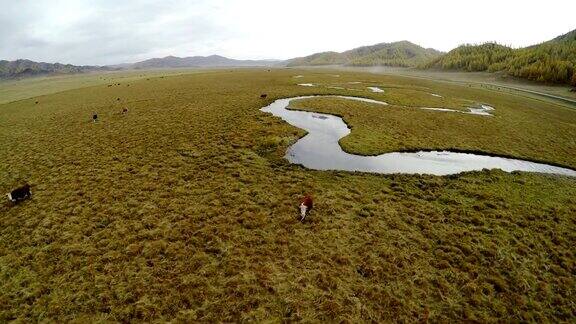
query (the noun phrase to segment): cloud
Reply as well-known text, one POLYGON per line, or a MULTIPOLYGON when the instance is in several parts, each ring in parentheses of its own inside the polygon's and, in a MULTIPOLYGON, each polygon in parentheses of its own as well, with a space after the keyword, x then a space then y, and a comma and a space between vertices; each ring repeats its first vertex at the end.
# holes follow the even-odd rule
POLYGON ((288 58, 320 51, 334 50, 341 51, 358 46, 406 39, 426 47, 448 50, 462 43, 471 42, 497 41, 514 46, 525 46, 544 41, 573 29, 573 14, 576 10, 576 1, 549 0, 545 7, 534 1, 526 1, 521 5, 511 2, 492 0, 461 5, 448 1, 414 1, 407 5, 402 2, 389 2, 374 0, 357 0, 352 2, 295 0, 288 1, 260 0, 142 0, 138 1, 124 0, 42 0, 26 1, 0 0, 0 59, 28 58, 36 61, 59 62, 77 64, 113 64, 169 55, 185 56, 219 54, 236 58, 288 58))
POLYGON ((0 16, 3 27, 0 32, 0 57, 6 57, 10 59, 29 58, 34 60, 57 61, 76 64, 111 64, 162 53, 169 54, 169 49, 176 49, 182 53, 215 41, 221 40, 233 34, 227 30, 226 26, 221 26, 210 20, 208 11, 215 9, 208 1, 191 3, 184 1, 139 1, 137 6, 130 2, 118 1, 62 1, 46 2, 44 7, 39 5, 41 1, 33 3, 24 2, 17 5, 9 4, 10 10, 3 12, 0 16))

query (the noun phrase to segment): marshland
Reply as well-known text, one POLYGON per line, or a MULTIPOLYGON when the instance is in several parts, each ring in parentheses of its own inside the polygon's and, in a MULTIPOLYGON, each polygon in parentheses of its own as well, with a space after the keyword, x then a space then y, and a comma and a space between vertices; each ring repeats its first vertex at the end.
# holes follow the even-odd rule
POLYGON ((569 323, 575 317, 576 178, 562 175, 488 169, 444 175, 313 170, 285 159, 287 149, 306 136, 306 132, 261 109, 280 99, 300 96, 325 95, 291 102, 291 108, 341 117, 352 130, 338 142, 343 151, 358 156, 424 150, 442 150, 508 157, 576 170, 576 110, 568 106, 491 89, 419 78, 341 70, 336 73, 323 69, 271 68, 219 69, 166 72, 156 71, 126 76, 108 72, 81 76, 86 83, 34 79, 36 92, 26 93, 27 80, 3 88, 0 109, 0 189, 5 193, 26 181, 33 187, 33 198, 15 205, 5 202, 0 207, 0 321, 118 321, 231 322, 250 321, 363 322, 468 321, 491 322, 500 320, 569 323), (298 202, 306 193, 314 196, 314 209, 304 223, 299 221, 298 202), (495 108, 486 116, 417 109, 423 107, 465 111, 480 104, 495 108), (386 102, 386 106, 334 97, 351 96, 386 102))

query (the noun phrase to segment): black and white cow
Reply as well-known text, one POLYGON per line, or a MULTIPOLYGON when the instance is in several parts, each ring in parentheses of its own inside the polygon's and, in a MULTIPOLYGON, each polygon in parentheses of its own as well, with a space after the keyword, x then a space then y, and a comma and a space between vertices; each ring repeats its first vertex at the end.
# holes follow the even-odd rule
POLYGON ((22 186, 13 190, 9 193, 8 192, 7 196, 10 201, 15 203, 31 198, 32 194, 31 187, 29 184, 26 184, 22 186))

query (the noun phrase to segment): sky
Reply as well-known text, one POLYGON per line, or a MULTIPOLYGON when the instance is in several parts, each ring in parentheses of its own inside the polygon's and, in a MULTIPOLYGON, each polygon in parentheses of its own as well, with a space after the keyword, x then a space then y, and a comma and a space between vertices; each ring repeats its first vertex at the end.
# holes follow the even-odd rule
POLYGON ((22 58, 53 63, 57 62, 81 65, 101 65, 136 62, 154 57, 208 55, 217 54, 236 59, 286 59, 324 51, 343 51, 360 46, 393 41, 407 40, 422 46, 448 51, 462 44, 492 41, 515 47, 527 46, 548 40, 576 28, 576 0, 518 1, 495 0, 459 1, 410 1, 358 0, 349 1, 299 0, 282 1, 268 0, 140 0, 0 0, 0 59, 13 60, 22 58))

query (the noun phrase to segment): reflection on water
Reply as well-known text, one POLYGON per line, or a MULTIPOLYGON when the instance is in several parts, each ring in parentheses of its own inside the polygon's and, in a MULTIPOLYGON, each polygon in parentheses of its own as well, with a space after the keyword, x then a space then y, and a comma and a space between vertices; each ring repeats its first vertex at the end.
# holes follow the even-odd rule
POLYGON ((420 108, 418 109, 429 110, 447 112, 453 112, 467 114, 486 116, 494 116, 489 112, 494 110, 494 108, 490 106, 486 105, 480 105, 480 107, 470 107, 468 108, 468 112, 445 108, 430 108, 426 107, 420 108))
POLYGON ((522 171, 548 173, 576 176, 576 171, 549 165, 520 160, 482 155, 441 151, 423 151, 411 153, 394 152, 375 156, 363 156, 346 153, 341 148, 338 141, 351 132, 341 118, 332 115, 290 110, 286 109, 292 100, 320 97, 337 97, 352 100, 356 100, 383 105, 387 103, 362 98, 341 96, 304 96, 277 100, 268 106, 261 109, 281 118, 293 126, 306 130, 308 134, 291 146, 287 151, 286 158, 292 163, 300 164, 308 168, 318 170, 334 170, 357 171, 380 173, 406 173, 415 174, 420 173, 440 175, 454 174, 467 171, 498 168, 508 172, 515 171, 522 171))
POLYGON ((383 93, 384 91, 384 90, 378 87, 366 87, 369 89, 373 92, 378 93, 383 93))
POLYGON ((486 105, 480 105, 480 107, 478 108, 472 108, 474 107, 469 108, 469 113, 478 115, 491 116, 493 115, 489 112, 494 110, 494 108, 490 106, 486 105))

